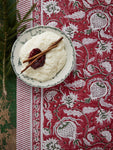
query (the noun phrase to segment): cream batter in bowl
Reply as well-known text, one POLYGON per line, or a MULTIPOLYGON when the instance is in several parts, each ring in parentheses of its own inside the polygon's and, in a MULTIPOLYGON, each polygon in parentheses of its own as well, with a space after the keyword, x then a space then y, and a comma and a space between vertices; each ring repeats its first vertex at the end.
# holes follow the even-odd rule
MULTIPOLYGON (((48 52, 46 54, 45 62, 43 66, 38 68, 34 69, 31 67, 30 67, 24 72, 22 73, 26 76, 34 79, 38 81, 43 82, 49 80, 50 80, 55 77, 58 72, 63 68, 66 62, 67 57, 65 47, 63 39, 58 45, 56 48, 54 48, 48 52)), ((29 53, 35 48, 39 48, 42 52, 43 51, 48 48, 51 44, 52 43, 56 41, 60 38, 60 36, 53 32, 47 31, 39 35, 37 35, 33 37, 24 44, 21 49, 19 55, 22 66, 22 70, 23 69, 28 65, 28 61, 27 63, 23 63, 23 61, 27 59, 29 57, 29 53)))
POLYGON ((58 84, 64 81, 67 76, 69 75, 72 70, 75 63, 75 51, 72 44, 71 40, 66 36, 64 32, 63 32, 57 28, 46 26, 36 26, 38 27, 31 28, 27 30, 22 34, 19 37, 15 42, 12 48, 11 57, 11 62, 14 70, 17 76, 18 77, 22 80, 29 85, 36 87, 41 87, 46 88, 57 85, 58 84), (28 58, 30 53, 34 48, 38 48, 42 51, 43 51, 48 48, 51 44, 52 43, 59 39, 61 37, 63 37, 62 41, 60 41, 60 42, 56 48, 54 48, 48 52, 46 54, 45 62, 43 66, 36 69, 34 69, 30 67, 25 71, 22 74, 21 72, 28 64, 28 62, 24 63, 22 62, 28 58))

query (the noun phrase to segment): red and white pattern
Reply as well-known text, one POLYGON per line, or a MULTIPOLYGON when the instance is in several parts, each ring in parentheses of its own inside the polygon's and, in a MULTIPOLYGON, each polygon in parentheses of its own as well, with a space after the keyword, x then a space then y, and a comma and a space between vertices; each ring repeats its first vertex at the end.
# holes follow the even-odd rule
MULTIPOLYGON (((32 15, 34 19, 33 26, 42 24, 43 25, 47 25, 57 27, 66 33, 71 39, 75 48, 77 60, 76 65, 71 73, 67 79, 62 83, 54 87, 46 89, 32 88, 32 97, 30 102, 32 101, 32 117, 32 124, 28 125, 32 128, 32 133, 29 137, 29 139, 32 139, 32 149, 40 150, 57 150, 55 149, 64 150, 109 150, 113 148, 113 79, 113 9, 113 2, 109 0, 51 0, 35 0, 30 3, 37 3, 37 6, 32 15)), ((23 91, 19 92, 17 88, 17 115, 21 108, 21 105, 19 105, 18 98, 20 94, 23 94, 23 91)), ((17 116, 17 131, 22 130, 21 126, 18 126, 19 122, 20 116, 17 116)), ((25 149, 29 149, 27 143, 25 149)), ((30 121, 30 114, 27 115, 30 121)), ((21 86, 17 83, 18 88, 21 86)), ((28 110, 24 109, 23 113, 28 110)), ((26 90, 27 92, 26 85, 24 85, 26 90)), ((17 136, 17 140, 20 138, 17 136)), ((18 146, 21 143, 17 143, 18 146)))
POLYGON ((32 106, 32 113, 33 111, 32 116, 32 126, 33 124, 32 129, 32 138, 33 136, 32 140, 33 146, 32 144, 32 149, 40 149, 41 145, 41 141, 39 140, 41 140, 40 136, 41 126, 41 89, 39 88, 33 88, 33 92, 32 95, 33 95, 32 99, 33 97, 32 101, 33 99, 32 106))
MULTIPOLYGON (((21 18, 23 18, 25 14, 26 14, 33 4, 32 0, 27 0, 27 3, 26 0, 20 0, 17 6, 17 8, 19 11, 21 15, 21 18)), ((27 23, 27 28, 34 26, 33 25, 32 21, 27 23)), ((32 14, 28 17, 31 18, 32 18, 32 14)))
POLYGON ((32 96, 32 88, 24 83, 19 79, 17 77, 17 124, 16 137, 16 141, 17 145, 16 146, 17 150, 23 150, 27 148, 27 149, 31 149, 32 145, 32 141, 31 137, 32 133, 32 100, 31 102, 32 96))

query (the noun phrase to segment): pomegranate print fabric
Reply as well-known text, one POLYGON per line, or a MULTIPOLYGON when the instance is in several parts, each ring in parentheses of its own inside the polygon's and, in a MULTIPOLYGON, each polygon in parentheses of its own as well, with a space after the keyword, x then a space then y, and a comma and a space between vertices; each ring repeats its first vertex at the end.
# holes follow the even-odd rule
MULTIPOLYGON (((109 149, 113 148, 113 105, 113 93, 112 89, 113 85, 113 30, 112 26, 113 24, 113 2, 106 0, 107 1, 81 0, 68 0, 59 1, 55 0, 53 1, 49 0, 49 1, 44 0, 42 3, 42 20, 36 19, 33 24, 40 24, 52 26, 59 28, 67 34, 71 39, 75 48, 76 56, 76 65, 68 78, 61 84, 57 86, 47 89, 43 89, 43 98, 41 102, 42 109, 41 112, 41 117, 43 117, 43 121, 41 123, 41 137, 37 143, 35 138, 37 137, 33 136, 33 148, 38 150, 38 146, 45 150, 78 150, 76 149, 85 150, 85 149, 92 150, 96 150, 109 149)), ((33 105, 36 105, 38 97, 38 93, 39 92, 35 93, 36 88, 34 88, 33 93, 35 99, 37 97, 33 105)), ((32 17, 36 18, 36 14, 32 17)), ((40 3, 36 6, 39 7, 40 3)), ((35 112, 32 113, 35 115, 35 112)))
POLYGON ((34 0, 33 3, 37 2, 37 6, 33 13, 33 26, 40 25, 46 25, 56 27, 60 29, 67 34, 72 41, 76 54, 76 64, 73 69, 71 73, 64 82, 54 87, 49 88, 45 89, 36 88, 32 88, 32 149, 35 150, 102 150, 111 150, 113 147, 113 1, 109 0, 42 0, 38 1, 34 0))

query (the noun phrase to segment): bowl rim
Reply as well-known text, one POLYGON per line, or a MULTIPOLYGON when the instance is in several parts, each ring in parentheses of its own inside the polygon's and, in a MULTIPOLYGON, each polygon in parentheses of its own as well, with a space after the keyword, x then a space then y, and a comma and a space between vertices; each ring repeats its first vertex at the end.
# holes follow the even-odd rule
MULTIPOLYGON (((11 64, 14 71, 17 77, 23 81, 23 82, 32 87, 47 88, 55 86, 63 82, 68 76, 71 72, 75 64, 76 60, 75 50, 72 43, 71 39, 61 30, 59 28, 45 25, 37 25, 39 26, 31 27, 27 29, 22 33, 18 36, 12 47, 10 61, 11 59, 11 64), (40 29, 44 28, 45 29, 50 28, 48 29, 56 30, 66 37, 69 41, 70 44, 72 48, 73 56, 72 65, 70 69, 66 75, 65 74, 64 78, 61 79, 55 83, 48 84, 44 86, 45 85, 38 85, 38 83, 36 84, 29 83, 22 78, 21 78, 20 74, 17 73, 14 63, 13 59, 14 55, 13 54, 15 50, 15 47, 18 42, 24 34, 34 29, 38 29, 36 28, 40 29)), ((36 79, 35 81, 37 81, 36 79)))

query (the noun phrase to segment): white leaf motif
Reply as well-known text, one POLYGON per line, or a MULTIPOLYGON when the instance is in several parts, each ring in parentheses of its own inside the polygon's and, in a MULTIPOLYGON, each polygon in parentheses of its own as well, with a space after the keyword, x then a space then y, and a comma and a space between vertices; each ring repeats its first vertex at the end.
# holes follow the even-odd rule
POLYGON ((85 69, 83 69, 84 74, 87 76, 91 76, 91 74, 85 69))
POLYGON ((49 110, 47 110, 45 114, 46 119, 50 121, 51 121, 53 117, 51 111, 49 110))
POLYGON ((95 126, 93 126, 89 128, 88 131, 89 132, 95 129, 95 126))
POLYGON ((93 57, 89 59, 88 62, 89 63, 95 60, 95 57, 93 57))
POLYGON ((58 23, 54 21, 51 22, 47 24, 49 26, 56 27, 58 23))
POLYGON ((98 40, 96 39, 88 38, 84 38, 82 41, 82 43, 86 45, 94 43, 98 40))
POLYGON ((100 104, 105 107, 109 108, 112 107, 112 104, 108 103, 105 102, 103 98, 100 99, 100 104))
POLYGON ((109 4, 111 3, 111 0, 105 0, 106 3, 109 4))
POLYGON ((90 142, 86 139, 84 137, 83 139, 84 143, 89 146, 91 146, 90 142))
POLYGON ((88 140, 92 142, 94 141, 94 138, 92 134, 90 132, 87 136, 88 140))
POLYGON ((100 32, 101 37, 103 37, 107 39, 113 39, 113 37, 112 36, 105 33, 104 32, 102 29, 100 32))
POLYGON ((108 131, 102 131, 101 134, 105 137, 108 142, 110 142, 112 138, 111 133, 108 131))
POLYGON ((73 41, 72 44, 73 42, 73 46, 78 48, 82 47, 82 44, 78 43, 80 42, 73 41))
POLYGON ((86 8, 91 8, 91 6, 84 0, 83 1, 83 3, 86 8))
POLYGON ((95 148, 91 148, 91 150, 103 150, 103 148, 99 147, 93 147, 95 148))
POLYGON ((110 62, 102 62, 101 66, 102 64, 102 68, 103 67, 107 70, 105 71, 111 72, 111 68, 112 70, 110 62))
POLYGON ((47 93, 45 97, 46 97, 46 99, 50 101, 57 93, 56 91, 51 91, 47 93))
POLYGON ((85 81, 81 79, 80 80, 74 81, 74 82, 70 84, 70 83, 66 85, 68 87, 77 88, 85 86, 85 81))
POLYGON ((85 12, 81 11, 76 11, 78 12, 74 12, 74 13, 70 15, 67 15, 63 18, 69 18, 76 19, 80 19, 84 17, 85 16, 85 12))
POLYGON ((88 0, 86 1, 90 4, 93 4, 94 0, 88 0))
POLYGON ((69 117, 71 115, 80 117, 80 116, 84 115, 79 111, 73 110, 64 110, 64 114, 65 112, 69 117))
POLYGON ((97 107, 93 108, 95 107, 84 107, 83 109, 83 113, 86 114, 87 114, 97 111, 99 109, 97 107))

